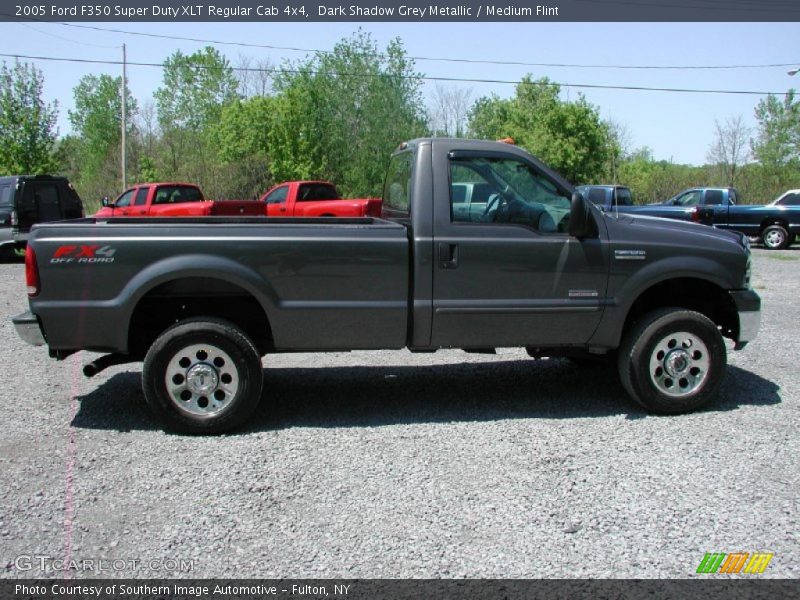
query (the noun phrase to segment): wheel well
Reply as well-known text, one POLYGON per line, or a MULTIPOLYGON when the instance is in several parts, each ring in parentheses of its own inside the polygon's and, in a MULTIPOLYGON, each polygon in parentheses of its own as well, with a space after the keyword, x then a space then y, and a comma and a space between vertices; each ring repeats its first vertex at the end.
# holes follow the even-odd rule
POLYGON ((158 285, 141 298, 133 312, 128 329, 128 346, 130 354, 143 357, 156 338, 166 329, 175 323, 191 317, 209 316, 227 320, 241 328, 252 339, 262 356, 274 347, 272 335, 267 316, 259 302, 245 289, 220 279, 195 277, 174 280, 158 285))
POLYGON ((325 214, 321 214, 320 217, 334 217, 337 215, 326 213, 325 214))
POLYGON ((771 217, 761 222, 760 228, 760 232, 763 233, 764 229, 772 225, 779 225, 783 227, 788 231, 789 229, 789 223, 782 218, 778 217, 771 217))
POLYGON ((635 301, 628 312, 623 331, 627 332, 642 316, 658 308, 677 307, 695 311, 705 315, 719 327, 722 335, 734 339, 738 336, 738 316, 735 304, 728 293, 718 286, 706 280, 693 278, 676 278, 657 283, 643 292, 635 301))

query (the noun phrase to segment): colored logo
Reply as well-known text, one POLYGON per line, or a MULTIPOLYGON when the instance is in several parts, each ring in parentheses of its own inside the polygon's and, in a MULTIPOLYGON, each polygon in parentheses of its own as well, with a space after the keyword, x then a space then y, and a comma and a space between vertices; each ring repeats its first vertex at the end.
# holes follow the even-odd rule
POLYGON ((75 263, 109 263, 114 262, 114 256, 116 249, 110 246, 90 245, 62 245, 56 249, 53 256, 50 260, 52 264, 75 263))
POLYGON ((714 573, 727 574, 736 573, 759 574, 764 572, 775 554, 771 553, 706 553, 698 567, 696 572, 705 574, 714 573))

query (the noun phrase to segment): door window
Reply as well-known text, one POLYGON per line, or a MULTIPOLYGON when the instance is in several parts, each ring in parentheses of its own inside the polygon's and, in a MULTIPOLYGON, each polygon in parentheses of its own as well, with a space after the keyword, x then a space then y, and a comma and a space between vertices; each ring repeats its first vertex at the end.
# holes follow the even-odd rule
POLYGON ((588 191, 588 200, 594 204, 602 206, 605 205, 606 199, 606 190, 602 188, 590 188, 588 191))
POLYGON ((554 183, 549 180, 527 163, 512 157, 478 157, 454 157, 450 159, 451 203, 451 220, 455 222, 523 225, 541 233, 554 234, 567 232, 571 199, 558 190, 554 183), (468 208, 464 210, 464 202, 456 202, 462 195, 456 189, 465 184, 468 190, 482 190, 470 199, 468 208))
POLYGON ((631 193, 629 189, 625 188, 621 188, 616 190, 616 204, 620 206, 633 206, 633 202, 631 193))
POLYGON ((790 206, 800 206, 800 194, 796 193, 791 193, 793 194, 788 194, 781 199, 778 203, 779 205, 790 206))
POLYGON ((135 192, 134 188, 125 192, 119 197, 115 203, 116 208, 126 207, 130 206, 135 192))
POLYGON ((288 186, 283 186, 278 188, 269 194, 268 194, 264 201, 268 204, 281 204, 286 202, 288 195, 288 186))
POLYGON ((684 206, 696 206, 701 204, 702 200, 703 194, 701 190, 694 190, 685 193, 679 196, 674 202, 675 205, 684 206))
POLYGON ((147 198, 149 190, 149 186, 145 186, 138 189, 136 193, 134 204, 138 206, 145 205, 147 198))

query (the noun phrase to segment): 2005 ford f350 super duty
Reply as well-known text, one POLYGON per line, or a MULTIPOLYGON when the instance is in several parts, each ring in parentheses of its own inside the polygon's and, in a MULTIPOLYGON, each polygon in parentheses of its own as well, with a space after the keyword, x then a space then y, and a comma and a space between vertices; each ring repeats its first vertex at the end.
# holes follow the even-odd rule
POLYGON ((35 227, 29 239, 26 266, 30 311, 13 319, 20 336, 32 344, 48 344, 50 356, 61 359, 81 349, 110 353, 83 368, 89 376, 109 365, 142 360, 145 401, 168 428, 197 433, 218 433, 244 424, 262 397, 262 356, 277 352, 409 348, 415 352, 449 348, 488 352, 498 347, 525 347, 531 356, 614 357, 626 391, 650 411, 675 414, 700 407, 718 392, 727 366, 725 336, 739 349, 755 337, 760 323, 760 298, 750 287, 750 250, 745 236, 690 223, 632 215, 602 213, 577 193, 567 181, 521 149, 504 143, 434 138, 403 143, 391 158, 383 196, 383 219, 317 219, 224 218, 184 219, 92 218, 35 227))

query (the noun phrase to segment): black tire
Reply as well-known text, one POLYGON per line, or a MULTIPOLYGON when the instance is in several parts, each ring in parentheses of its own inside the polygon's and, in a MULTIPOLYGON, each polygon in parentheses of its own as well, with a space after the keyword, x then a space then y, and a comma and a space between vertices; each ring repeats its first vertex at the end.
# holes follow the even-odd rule
POLYGON ((767 227, 762 231, 761 238, 763 244, 767 249, 776 250, 782 250, 789 246, 790 242, 790 237, 788 232, 783 226, 775 224, 767 227))
POLYGON ((198 434, 218 434, 241 426, 252 413, 260 401, 263 379, 260 356, 254 344, 242 330, 227 321, 210 318, 184 320, 164 331, 151 346, 145 358, 142 376, 145 399, 150 408, 168 429, 180 432, 198 434))
POLYGON ((727 361, 725 344, 715 324, 703 314, 675 307, 657 310, 647 314, 624 337, 619 353, 618 366, 621 382, 630 396, 649 411, 662 414, 675 414, 693 411, 709 402, 718 394, 725 373, 727 361))

